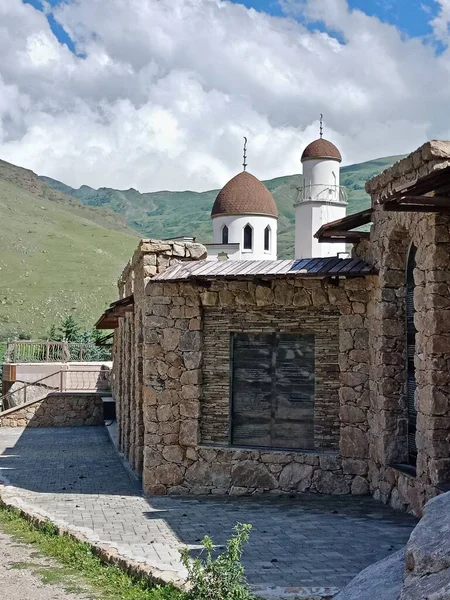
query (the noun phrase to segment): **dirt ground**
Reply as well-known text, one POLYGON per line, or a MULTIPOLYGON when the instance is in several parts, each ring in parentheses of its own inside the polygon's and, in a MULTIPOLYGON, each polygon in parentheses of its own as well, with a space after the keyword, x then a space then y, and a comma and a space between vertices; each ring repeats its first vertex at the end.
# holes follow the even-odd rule
POLYGON ((56 562, 39 554, 34 547, 18 542, 11 536, 0 531, 0 598, 7 600, 90 600, 94 598, 94 594, 87 589, 85 584, 77 580, 63 567, 56 562))

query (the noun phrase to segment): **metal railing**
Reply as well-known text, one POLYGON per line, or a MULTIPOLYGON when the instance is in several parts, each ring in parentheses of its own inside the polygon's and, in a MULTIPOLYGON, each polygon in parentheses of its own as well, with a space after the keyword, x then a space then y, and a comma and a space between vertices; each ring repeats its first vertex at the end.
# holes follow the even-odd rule
POLYGON ((27 383, 20 387, 10 391, 6 394, 0 397, 0 411, 6 410, 13 407, 19 406, 33 400, 37 400, 45 398, 49 393, 56 392, 109 392, 110 388, 110 377, 111 371, 106 368, 100 368, 96 369, 82 369, 72 370, 62 369, 33 382, 27 383))
POLYGON ((297 188, 298 192, 297 198, 295 204, 298 204, 302 202, 314 200, 326 202, 334 202, 347 203, 348 199, 347 191, 343 186, 319 184, 314 184, 297 188))
POLYGON ((86 361, 99 360, 98 356, 102 350, 103 354, 105 349, 101 349, 93 343, 84 343, 63 341, 61 342, 37 341, 20 340, 8 343, 4 359, 4 363, 16 363, 20 362, 24 363, 47 362, 81 362, 86 361))

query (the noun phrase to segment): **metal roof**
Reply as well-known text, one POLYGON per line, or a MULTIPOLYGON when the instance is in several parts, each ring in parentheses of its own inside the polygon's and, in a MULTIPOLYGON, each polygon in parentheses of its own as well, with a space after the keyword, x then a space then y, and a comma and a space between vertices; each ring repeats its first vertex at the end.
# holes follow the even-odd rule
POLYGON ((323 278, 328 277, 358 277, 375 273, 374 267, 358 259, 332 257, 328 258, 302 259, 298 260, 277 260, 273 261, 257 260, 198 261, 182 262, 173 265, 163 272, 153 277, 151 281, 175 281, 209 279, 228 279, 264 277, 286 277, 290 276, 323 278))

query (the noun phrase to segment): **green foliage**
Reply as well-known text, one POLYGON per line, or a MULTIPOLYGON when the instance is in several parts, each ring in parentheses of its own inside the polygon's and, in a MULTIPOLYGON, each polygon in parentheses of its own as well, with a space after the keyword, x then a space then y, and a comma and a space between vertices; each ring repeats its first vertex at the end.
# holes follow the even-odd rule
POLYGON ((188 549, 182 550, 182 561, 188 572, 188 581, 190 588, 187 594, 187 600, 249 600, 253 597, 245 581, 244 570, 241 561, 244 543, 248 541, 251 524, 238 524, 234 527, 235 533, 227 542, 226 551, 214 558, 214 546, 212 540, 206 535, 202 542, 204 555, 191 561, 188 549))
MULTIPOLYGON (((19 333, 23 329, 29 337, 40 338, 55 319, 66 313, 73 312, 84 326, 91 325, 117 295, 116 280, 137 245, 137 236, 163 238, 184 235, 195 236, 201 242, 211 241, 211 225, 210 212, 217 190, 200 193, 188 191, 139 193, 135 190, 93 189, 85 185, 77 190, 49 178, 40 178, 25 169, 0 161, 0 223, 5 223, 0 240, 0 340, 6 340, 6 331, 19 333)), ((274 178, 265 182, 275 198, 279 209, 278 236, 279 259, 292 257, 294 244, 294 202, 297 195, 298 175, 274 178)), ((364 182, 401 157, 388 157, 341 168, 341 183, 349 189, 348 215, 369 206, 369 198, 364 190, 364 182)))
POLYGON ((30 182, 31 172, 0 162, 0 222, 2 226, 0 238, 0 340, 17 339, 19 333, 24 333, 26 339, 38 339, 43 337, 52 323, 67 314, 75 314, 84 327, 92 325, 111 302, 117 298, 117 279, 138 243, 138 236, 112 230, 114 224, 113 219, 119 224, 122 216, 110 212, 109 217, 103 214, 106 209, 96 209, 84 206, 81 202, 69 196, 53 197, 51 193, 57 193, 44 185, 35 175, 30 182))
MULTIPOLYGON (((193 236, 202 242, 211 242, 212 232, 210 211, 218 190, 213 190, 200 193, 189 191, 176 192, 164 191, 140 193, 134 189, 124 190, 116 190, 109 188, 94 189, 84 185, 77 190, 45 177, 43 179, 48 185, 73 196, 88 206, 97 207, 107 207, 125 218, 127 225, 146 237, 162 239, 183 235, 193 236)), ((298 175, 280 177, 264 182, 275 198, 279 211, 278 234, 278 250, 279 258, 289 258, 293 256, 294 246, 294 202, 297 198, 299 182, 298 175)), ((341 184, 347 187, 349 196, 348 215, 369 206, 370 200, 364 189, 365 181, 380 172, 401 157, 394 156, 345 167, 341 169, 341 184)))
POLYGON ((59 324, 54 323, 50 326, 47 338, 48 341, 68 341, 72 360, 78 360, 82 357, 77 354, 78 348, 74 345, 70 346, 70 342, 85 344, 82 356, 83 360, 92 361, 110 360, 111 354, 108 348, 96 345, 103 334, 98 330, 92 330, 86 329, 75 319, 73 315, 69 315, 61 319, 59 324))
POLYGON ((147 578, 129 576, 118 567, 103 563, 88 544, 76 541, 65 535, 60 535, 57 528, 50 522, 45 523, 40 527, 36 527, 24 519, 17 510, 0 507, 0 530, 12 535, 20 541, 33 545, 41 554, 52 557, 64 566, 57 571, 54 567, 51 573, 47 571, 42 573, 43 583, 54 581, 62 584, 65 580, 74 585, 70 578, 81 578, 83 583, 92 587, 97 597, 103 600, 183 600, 183 593, 177 590, 172 585, 160 586, 151 584, 147 578))
POLYGON ((62 319, 61 323, 57 327, 54 323, 50 328, 48 341, 59 341, 80 342, 85 340, 82 339, 87 332, 84 332, 81 327, 76 321, 73 315, 68 315, 62 319))

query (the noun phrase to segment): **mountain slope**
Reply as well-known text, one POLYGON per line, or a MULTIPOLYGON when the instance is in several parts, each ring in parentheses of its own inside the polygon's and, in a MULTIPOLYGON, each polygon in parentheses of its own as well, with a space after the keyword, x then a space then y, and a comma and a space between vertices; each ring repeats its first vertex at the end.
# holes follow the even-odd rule
POLYGON ((104 308, 117 294, 116 281, 123 267, 137 244, 137 238, 121 231, 129 228, 112 212, 84 206, 75 199, 58 195, 41 181, 33 173, 1 161, 0 169, 0 339, 22 332, 32 336, 41 336, 55 320, 64 314, 72 313, 87 325, 92 325, 104 308), (103 221, 112 228, 101 227, 98 223, 103 221))
MULTIPOLYGON (((200 193, 163 191, 142 194, 135 190, 94 189, 83 185, 78 191, 60 182, 44 177, 40 178, 31 171, 0 161, 0 339, 22 332, 34 336, 43 336, 51 323, 64 314, 72 313, 90 326, 109 302, 117 297, 116 280, 137 245, 137 236, 163 238, 185 235, 196 236, 199 241, 209 241, 211 234, 210 211, 218 190, 200 193)), ((279 225, 279 258, 293 256, 294 214, 293 203, 296 197, 300 178, 295 175, 275 178, 265 183, 276 199, 280 214, 279 225)), ((349 193, 348 214, 368 206, 369 199, 364 190, 364 182, 394 162, 399 157, 388 157, 342 168, 342 181, 349 193)))
MULTIPOLYGON (((41 177, 44 181, 57 190, 73 196, 88 206, 107 207, 119 214, 124 216, 126 224, 144 237, 165 238, 184 235, 197 237, 198 241, 206 242, 211 241, 212 230, 210 216, 210 211, 218 190, 213 190, 200 193, 190 191, 178 192, 165 191, 145 193, 141 193, 132 188, 128 190, 116 190, 109 188, 94 189, 87 186, 75 189, 46 177, 41 177)), ((296 198, 299 178, 296 174, 277 178, 264 182, 275 198, 280 214, 278 228, 279 234, 278 241, 280 258, 287 258, 293 255, 294 239, 294 211, 293 204, 296 198)), ((401 157, 393 156, 341 168, 341 184, 347 187, 349 197, 348 214, 361 210, 369 204, 369 198, 364 190, 365 181, 392 164, 401 157)))

